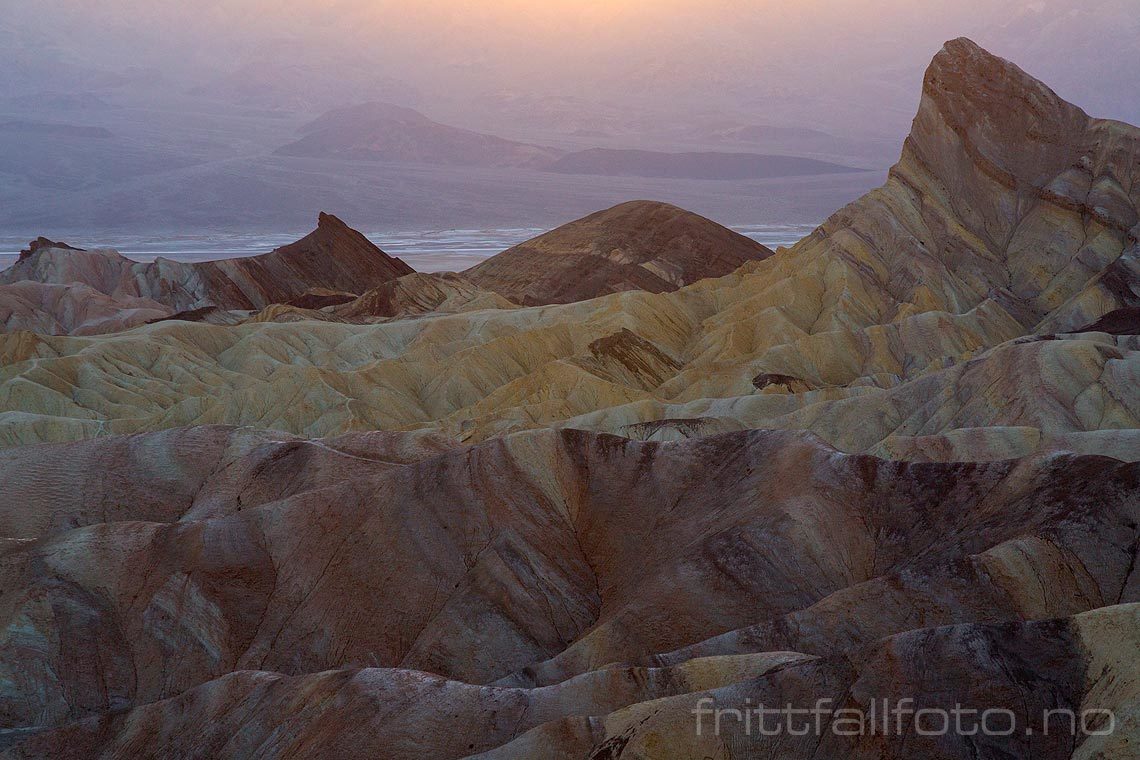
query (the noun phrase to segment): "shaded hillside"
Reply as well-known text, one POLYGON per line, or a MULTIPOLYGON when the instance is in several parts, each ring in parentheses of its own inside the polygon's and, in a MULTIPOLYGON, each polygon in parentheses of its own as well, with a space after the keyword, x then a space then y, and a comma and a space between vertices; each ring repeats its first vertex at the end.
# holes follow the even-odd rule
MULTIPOLYGON (((1053 457, 989 464, 910 465, 841 455, 805 435, 750 432, 665 446, 573 431, 529 433, 465 449, 429 437, 386 434, 308 441, 230 429, 197 429, 0 455, 0 477, 25 499, 0 509, 6 535, 31 538, 2 555, 3 623, 12 634, 0 644, 0 671, 21 687, 0 694, 2 726, 36 728, 7 758, 120 755, 131 745, 164 755, 457 758, 501 748, 500 757, 587 757, 617 736, 641 747, 662 731, 671 736, 669 757, 709 754, 708 735, 692 731, 690 705, 710 691, 723 704, 830 698, 865 707, 868 695, 910 697, 925 705, 984 704, 1034 722, 1046 707, 1125 709, 1138 684, 1134 656, 1140 633, 1132 561, 1138 534, 1137 467, 1101 457, 1053 457), (83 503, 52 498, 35 485, 54 472, 86 494, 83 503), (74 466, 85 461, 114 469, 122 478, 83 479, 74 466), (592 728, 587 716, 612 713, 592 728), (154 478, 151 490, 130 486, 154 478)), ((855 744, 831 735, 832 757, 878 757, 886 750, 972 759, 969 736, 941 745, 901 733, 855 744)), ((1069 758, 1056 736, 994 738, 1007 757, 1069 758)), ((759 750, 770 737, 737 735, 738 746, 759 750)), ((788 755, 812 758, 819 735, 788 755)))
POLYGON ((752 240, 693 213, 662 203, 640 201, 623 204, 571 223, 512 248, 466 271, 465 275, 479 286, 499 293, 512 301, 525 305, 574 302, 626 290, 671 291, 703 278, 723 276, 749 261, 758 261, 772 254, 770 250, 752 240))
POLYGON ((1118 335, 1140 335, 1140 307, 1128 307, 1111 311, 1092 323, 1080 329, 1079 332, 1093 332, 1100 331, 1118 335))
POLYGON ((317 229, 299 241, 260 256, 191 263, 159 259, 149 264, 134 262, 113 250, 82 251, 39 243, 21 255, 17 263, 0 274, 0 284, 11 284, 25 280, 54 285, 82 284, 112 298, 146 298, 179 312, 213 305, 225 309, 259 309, 273 303, 286 302, 316 288, 359 292, 414 271, 400 260, 389 256, 333 215, 320 214, 317 229))
POLYGON ((148 298, 112 297, 83 284, 50 284, 28 281, 22 281, 11 284, 0 285, 0 332, 28 331, 46 335, 89 335, 116 332, 138 326, 166 316, 170 313, 169 307, 148 298))

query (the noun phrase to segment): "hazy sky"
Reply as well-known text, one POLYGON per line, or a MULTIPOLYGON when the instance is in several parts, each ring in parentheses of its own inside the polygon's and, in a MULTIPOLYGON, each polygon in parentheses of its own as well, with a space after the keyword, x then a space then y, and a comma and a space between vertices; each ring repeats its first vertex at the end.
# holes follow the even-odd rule
POLYGON ((946 40, 964 35, 1018 64, 1094 115, 1140 123, 1140 0, 401 0, 0 0, 0 128, 0 200, 0 226, 25 232, 105 225, 154 229, 203 227, 301 229, 321 207, 394 229, 488 223, 529 226, 567 218, 631 197, 662 197, 729 222, 816 221, 873 185, 775 183, 764 187, 652 185, 557 176, 489 175, 328 162, 317 167, 276 156, 311 120, 331 109, 375 100, 414 107, 438 122, 538 145, 577 150, 596 147, 770 153, 811 157, 881 173, 895 161, 918 104, 924 68, 946 40), (70 137, 59 126, 104 129, 107 139, 70 137))
MULTIPOLYGON (((432 100, 458 101, 481 92, 516 89, 530 93, 606 97, 783 97, 789 91, 817 101, 816 109, 869 100, 887 108, 909 108, 923 66, 945 39, 967 35, 1049 79, 1066 95, 1102 111, 1113 104, 1112 87, 1133 85, 1115 97, 1123 104, 1110 116, 1134 116, 1140 68, 1136 54, 1140 19, 1139 0, 936 0, 483 0, 472 2, 453 0, 324 0, 3 0, 7 10, 0 22, 6 58, 23 57, 16 68, 29 82, 38 71, 48 79, 62 67, 149 67, 181 82, 205 79, 254 63, 321 65, 360 65, 380 78, 399 79, 432 100)), ((825 115, 808 109, 804 118, 824 119, 825 115)))

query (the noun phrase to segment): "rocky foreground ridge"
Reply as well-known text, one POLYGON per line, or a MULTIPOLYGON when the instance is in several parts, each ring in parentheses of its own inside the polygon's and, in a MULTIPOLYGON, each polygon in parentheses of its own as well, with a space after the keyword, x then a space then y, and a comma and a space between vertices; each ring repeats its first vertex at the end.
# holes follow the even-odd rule
POLYGON ((558 230, 460 275, 414 274, 328 216, 307 240, 255 260, 187 271, 41 243, 4 275, 0 303, 13 303, 0 355, 0 757, 691 758, 1128 758, 1140 741, 1140 321, 1140 129, 1089 117, 1009 62, 955 39, 932 60, 913 130, 885 185, 837 213, 799 245, 768 255, 706 221, 660 204, 629 204, 558 230), (765 736, 731 720, 720 733, 695 730, 697 708, 818 703, 868 712, 877 699, 924 707, 1010 710, 1019 730, 1006 734, 894 732, 765 736), (1041 724, 1047 709, 1100 717, 1080 733, 1041 724))
MULTIPOLYGON (((0 457, 0 478, 19 499, 7 502, 0 517, 13 545, 0 560, 7 639, 0 649, 1 715, 18 757, 224 756, 457 757, 495 750, 496 756, 583 757, 620 737, 639 758, 715 750, 717 741, 695 737, 688 710, 705 693, 725 703, 830 697, 857 706, 870 693, 996 705, 1032 722, 1040 705, 1128 711, 1134 708, 1140 585, 1134 566, 1140 516, 1140 466, 1097 456, 1050 456, 988 464, 914 464, 843 455, 802 433, 744 432, 674 444, 648 443, 578 431, 537 431, 461 448, 437 437, 375 432, 315 442, 236 428, 194 428, 123 438, 9 450, 0 457)), ((793 756, 870 757, 895 745, 886 738, 860 746, 831 739, 825 756, 792 744, 793 756)), ((994 745, 1022 757, 1069 757, 1055 740, 1018 738, 994 745)), ((922 757, 969 757, 968 737, 952 743, 907 742, 922 757)))

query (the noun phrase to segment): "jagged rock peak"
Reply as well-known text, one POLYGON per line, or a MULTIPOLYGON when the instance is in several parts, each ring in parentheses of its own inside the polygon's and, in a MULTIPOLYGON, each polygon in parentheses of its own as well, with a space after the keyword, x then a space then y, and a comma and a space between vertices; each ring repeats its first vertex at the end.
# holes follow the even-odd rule
POLYGON ((346 262, 354 260, 356 266, 372 264, 387 270, 390 276, 397 277, 413 273, 414 269, 398 258, 389 255, 373 243, 362 233, 351 227, 335 215, 321 211, 318 216, 318 222, 316 230, 295 243, 283 247, 274 252, 289 256, 299 254, 320 254, 346 262))
MULTIPOLYGON (((947 42, 931 61, 924 78, 924 94, 941 98, 968 98, 977 106, 999 107, 1010 110, 1028 101, 1054 109, 1053 116, 1087 120, 1088 116, 1080 108, 1065 101, 1045 84, 1013 63, 986 50, 967 38, 960 38, 947 42)), ((1040 116, 1045 115, 1040 111, 1029 115, 1040 116)))
POLYGON ((333 230, 347 230, 351 229, 338 216, 321 211, 318 217, 318 229, 333 230))
POLYGON ((1065 101, 1046 85, 1014 64, 987 51, 968 39, 959 38, 948 42, 933 59, 925 74, 922 103, 908 142, 919 146, 920 152, 945 149, 944 131, 933 127, 940 123, 957 137, 971 156, 987 173, 1008 184, 1016 185, 1018 180, 1044 181, 1079 159, 1078 151, 1090 121, 1089 116, 1078 107, 1065 101))

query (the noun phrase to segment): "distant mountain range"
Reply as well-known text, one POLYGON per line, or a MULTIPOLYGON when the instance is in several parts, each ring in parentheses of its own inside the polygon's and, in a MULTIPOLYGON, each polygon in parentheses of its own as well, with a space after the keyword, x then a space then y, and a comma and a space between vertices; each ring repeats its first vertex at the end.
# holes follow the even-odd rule
POLYGON ((330 111, 301 128, 302 138, 277 149, 277 155, 314 158, 429 164, 451 166, 528 168, 567 174, 681 179, 734 180, 817 175, 856 172, 861 169, 804 157, 745 153, 703 152, 672 153, 642 150, 596 148, 567 152, 441 124, 410 108, 384 103, 368 103, 330 111))
POLYGON ((261 255, 200 262, 182 262, 160 258, 150 263, 134 262, 113 249, 85 250, 41 236, 30 243, 13 266, 0 272, 0 335, 23 330, 55 335, 91 335, 116 332, 154 322, 169 320, 227 325, 255 322, 323 321, 352 323, 432 312, 443 313, 577 302, 624 291, 671 292, 705 278, 725 276, 747 263, 773 256, 771 249, 698 215, 661 202, 633 201, 579 219, 509 249, 462 273, 420 274, 400 259, 390 256, 335 216, 321 212, 316 230, 298 241, 261 255))
POLYGON ((384 103, 368 103, 333 110, 301 128, 302 138, 277 150, 278 155, 307 157, 436 164, 454 166, 521 167, 542 167, 560 156, 560 151, 521 143, 436 123, 415 110, 384 103))

